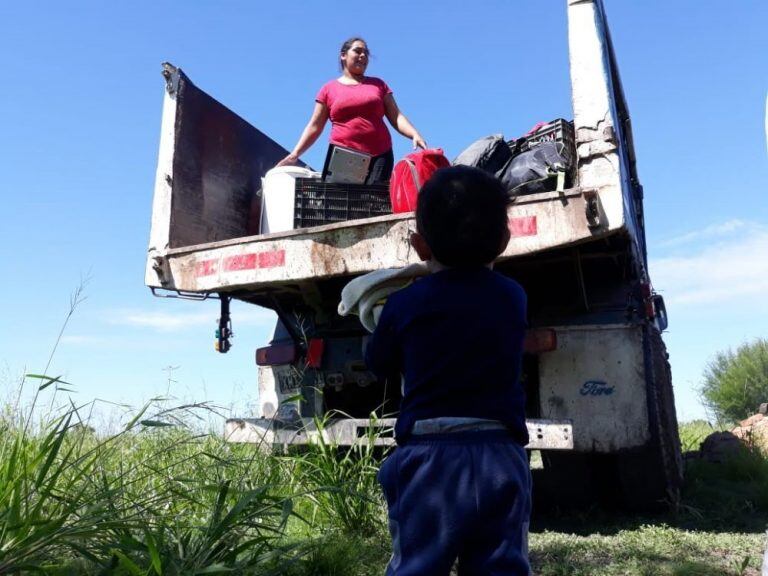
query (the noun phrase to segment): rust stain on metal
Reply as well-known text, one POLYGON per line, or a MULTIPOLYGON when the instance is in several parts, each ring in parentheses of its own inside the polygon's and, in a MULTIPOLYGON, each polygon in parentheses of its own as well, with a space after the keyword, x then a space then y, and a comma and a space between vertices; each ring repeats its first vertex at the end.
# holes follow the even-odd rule
POLYGON ((339 263, 341 263, 344 271, 347 267, 343 264, 342 251, 335 249, 332 245, 316 242, 309 242, 309 262, 314 274, 318 276, 338 274, 339 263))
POLYGON ((196 275, 197 261, 193 257, 192 259, 185 259, 181 261, 177 261, 176 266, 172 266, 172 277, 174 288, 189 289, 186 287, 195 287, 197 283, 197 273, 196 275))

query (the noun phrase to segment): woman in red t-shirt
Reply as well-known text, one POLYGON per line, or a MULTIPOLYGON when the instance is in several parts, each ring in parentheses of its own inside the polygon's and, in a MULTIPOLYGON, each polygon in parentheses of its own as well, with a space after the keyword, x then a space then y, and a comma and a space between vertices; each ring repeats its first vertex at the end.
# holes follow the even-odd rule
POLYGON ((329 117, 332 124, 330 143, 363 152, 372 156, 366 183, 385 182, 389 180, 393 165, 392 140, 383 120, 384 116, 401 135, 412 139, 414 147, 426 148, 426 143, 419 133, 397 106, 391 90, 383 80, 365 75, 369 59, 369 52, 366 42, 361 38, 351 38, 342 45, 340 52, 341 76, 326 83, 317 94, 315 106, 311 117, 293 151, 279 162, 277 166, 292 165, 298 162, 299 156, 312 146, 322 132, 329 117))

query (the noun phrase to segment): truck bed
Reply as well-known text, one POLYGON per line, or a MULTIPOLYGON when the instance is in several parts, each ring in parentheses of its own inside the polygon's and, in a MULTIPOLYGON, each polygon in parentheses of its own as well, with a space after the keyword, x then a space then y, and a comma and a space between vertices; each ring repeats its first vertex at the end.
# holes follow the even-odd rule
MULTIPOLYGON (((384 216, 259 236, 261 178, 287 151, 192 83, 180 69, 166 63, 164 71, 166 85, 145 282, 150 288, 192 293, 247 292, 253 296, 311 280, 355 275, 383 268, 403 266, 417 259, 407 240, 415 225, 412 213, 384 216)), ((575 188, 518 197, 509 210, 509 225, 513 239, 500 259, 504 260, 622 235, 641 276, 646 276, 641 188, 636 177, 629 121, 601 4, 569 1, 570 65, 577 159, 575 188)))
MULTIPOLYGON (((245 289, 274 288, 283 283, 292 283, 335 276, 355 275, 389 267, 401 267, 418 260, 408 241, 410 232, 416 228, 413 213, 384 216, 271 234, 259 235, 168 249, 151 273, 161 282, 149 284, 160 288, 189 292, 222 292, 245 289)), ((579 188, 557 193, 543 193, 522 198, 509 209, 509 225, 514 239, 500 260, 600 238, 611 232, 607 227, 591 227, 586 212, 594 195, 579 188)))

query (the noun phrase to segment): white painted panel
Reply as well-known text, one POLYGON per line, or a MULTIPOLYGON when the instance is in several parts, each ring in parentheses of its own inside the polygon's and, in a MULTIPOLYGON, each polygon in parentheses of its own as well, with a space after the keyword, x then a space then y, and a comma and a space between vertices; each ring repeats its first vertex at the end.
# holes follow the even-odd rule
POLYGON ((258 388, 259 392, 258 401, 260 416, 268 419, 273 418, 277 410, 279 403, 278 395, 272 368, 261 366, 258 369, 258 388))
POLYGON ((172 202, 171 204, 172 191, 173 163, 175 144, 175 127, 177 107, 176 98, 177 75, 173 75, 170 81, 170 90, 166 89, 164 93, 160 140, 152 209, 151 227, 145 276, 145 283, 149 286, 162 286, 162 275, 157 272, 162 269, 163 263, 161 259, 169 245, 172 202))
POLYGON ((607 43, 605 23, 596 2, 577 0, 569 0, 568 21, 569 53, 573 108, 577 147, 579 186, 598 189, 602 206, 610 229, 618 229, 624 225, 624 201, 620 178, 620 162, 615 139, 615 130, 617 119, 614 100, 615 96, 610 74, 609 52, 607 43))

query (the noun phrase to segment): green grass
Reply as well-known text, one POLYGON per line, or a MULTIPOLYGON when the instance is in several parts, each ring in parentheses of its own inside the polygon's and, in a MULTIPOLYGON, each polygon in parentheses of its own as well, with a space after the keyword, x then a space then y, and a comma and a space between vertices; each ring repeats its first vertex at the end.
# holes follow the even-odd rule
POLYGON ((384 572, 386 564, 391 554, 389 537, 381 530, 376 533, 367 536, 331 531, 321 539, 313 541, 312 551, 290 566, 284 576, 381 576, 384 572))
MULTIPOLYGON (((381 494, 377 479, 380 460, 380 453, 374 446, 375 437, 382 432, 376 424, 376 415, 372 414, 367 438, 352 447, 341 448, 325 441, 320 434, 319 441, 291 459, 284 459, 291 463, 294 484, 312 504, 313 519, 319 513, 323 521, 347 534, 371 534, 386 521, 381 494)), ((323 430, 326 422, 316 419, 318 430, 323 430)))
POLYGON ((531 535, 530 548, 532 564, 538 576, 614 575, 631 575, 644 576, 659 575, 679 576, 696 575, 701 576, 759 574, 764 536, 760 534, 720 533, 687 531, 660 523, 653 525, 641 525, 633 529, 621 530, 613 535, 600 535, 580 536, 572 534, 547 531, 531 535))
MULTIPOLYGON (((148 417, 151 404, 136 412, 131 420, 116 434, 100 437, 78 419, 81 411, 72 406, 56 417, 50 411, 38 420, 6 410, 0 422, 0 574, 40 572, 62 574, 149 574, 244 573, 253 571, 281 573, 281 566, 309 552, 298 542, 289 542, 284 538, 289 520, 295 516, 289 477, 279 459, 266 458, 251 446, 228 445, 217 434, 197 433, 177 424, 195 407, 180 407, 171 411, 158 406, 153 417, 148 417)), ((54 383, 53 379, 43 379, 34 397, 54 383)))
MULTIPOLYGON (((758 451, 745 449, 724 462, 716 463, 696 458, 687 459, 681 506, 676 510, 650 517, 628 516, 596 509, 555 517, 534 518, 540 528, 530 534, 531 558, 536 574, 541 576, 614 575, 648 576, 653 575, 670 576, 759 575, 766 542, 765 532, 768 527, 768 459, 758 451)), ((683 452, 695 451, 708 435, 721 429, 700 421, 679 425, 683 452)))
POLYGON ((709 422, 701 420, 697 420, 679 424, 679 432, 681 443, 682 452, 689 452, 699 450, 701 444, 707 436, 714 432, 723 430, 724 428, 717 426, 712 426, 709 422))
MULTIPOLYGON (((83 411, 73 407, 35 419, 4 409, 0 418, 0 574, 110 574, 172 576, 185 574, 284 574, 288 576, 366 576, 383 573, 390 553, 385 510, 376 479, 379 458, 366 443, 345 451, 324 442, 286 455, 267 453, 255 446, 225 443, 219 434, 202 431, 186 424, 201 405, 167 409, 161 404, 143 407, 116 433, 100 436, 78 417, 83 411)), ((731 575, 758 574, 768 520, 768 460, 757 451, 743 450, 727 462, 717 464, 698 459, 689 460, 682 504, 677 511, 653 517, 627 517, 596 509, 564 516, 536 517, 530 539, 531 557, 537 575, 731 575)), ((680 426, 684 448, 694 450, 711 430, 705 422, 680 426)), ((59 380, 41 377, 40 389, 64 385, 59 380)))
MULTIPOLYGON (((168 410, 163 402, 143 406, 114 434, 95 433, 88 424, 89 407, 55 409, 57 394, 70 386, 58 378, 28 376, 26 384, 36 382, 31 406, 20 412, 17 401, 0 409, 0 574, 19 574, 168 576, 202 574, 313 576, 370 576, 382 574, 391 552, 384 503, 377 484, 378 455, 365 444, 343 450, 323 442, 286 455, 269 453, 251 445, 227 444, 216 430, 212 433, 198 428, 206 406, 183 406, 168 410)), ((689 458, 682 502, 677 510, 653 517, 628 517, 597 509, 547 517, 535 514, 530 543, 532 565, 537 576, 582 575, 679 576, 758 575, 768 522, 768 459, 755 450, 744 450, 723 464, 689 458)), ((704 421, 679 426, 683 451, 694 451, 714 428, 704 421)), ((61 333, 82 297, 82 287, 74 292, 61 333)))
MULTIPOLYGON (((83 411, 71 406, 57 416, 50 411, 36 421, 7 409, 0 418, 0 574, 125 574, 129 575, 361 573, 384 562, 387 544, 382 500, 376 481, 378 461, 368 443, 343 451, 325 442, 290 455, 269 454, 252 445, 229 444, 218 434, 197 431, 184 423, 203 406, 186 406, 167 410, 162 403, 141 408, 118 433, 101 436, 78 418, 83 411), (356 562, 348 560, 355 548, 369 550, 369 554, 355 554, 356 562)), ((56 384, 52 378, 40 377, 41 384, 33 399, 38 400, 40 391, 56 384)))
MULTIPOLYGON (((681 511, 681 516, 700 529, 715 529, 728 526, 732 531, 763 532, 768 526, 768 457, 756 448, 744 447, 721 462, 713 462, 703 458, 688 458, 686 464, 686 474, 681 511)), ((727 428, 712 427, 705 422, 697 421, 679 426, 683 451, 696 451, 707 435, 727 428)))

